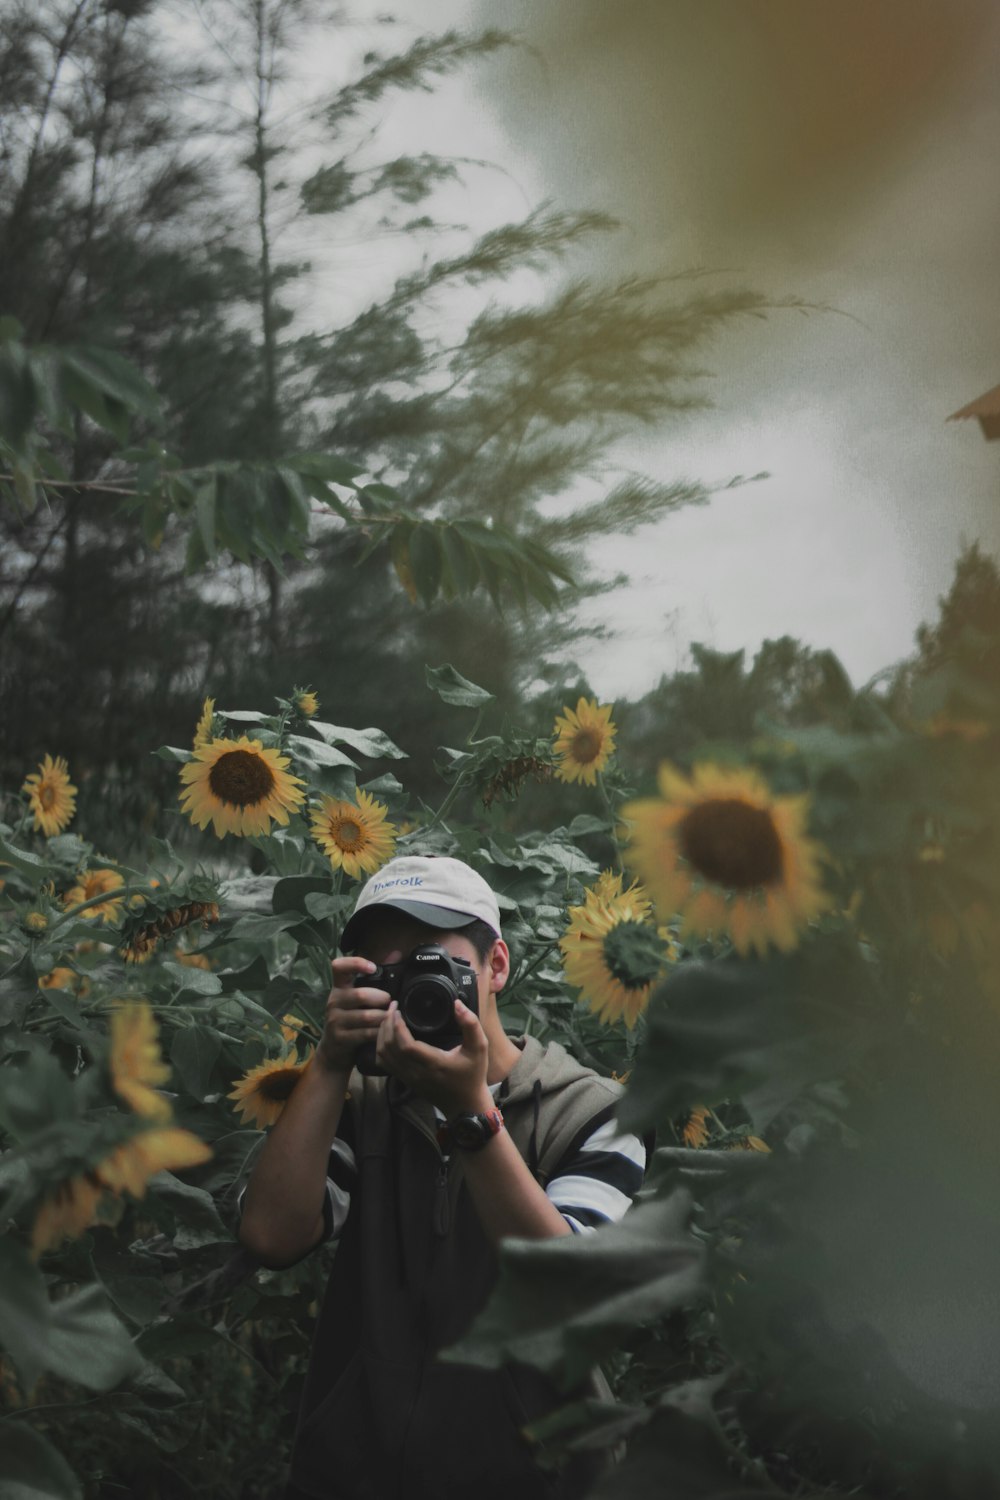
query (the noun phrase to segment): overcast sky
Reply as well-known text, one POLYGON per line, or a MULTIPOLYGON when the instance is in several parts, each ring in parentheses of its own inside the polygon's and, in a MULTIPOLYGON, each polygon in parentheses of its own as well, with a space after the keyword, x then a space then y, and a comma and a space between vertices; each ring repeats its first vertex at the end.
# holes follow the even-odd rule
POLYGON ((1000 308, 996 285, 1000 228, 1000 8, 991 0, 844 0, 832 7, 783 0, 406 0, 393 13, 414 29, 502 24, 523 33, 532 47, 483 64, 436 94, 401 99, 384 114, 388 138, 404 149, 434 149, 490 157, 504 172, 472 172, 460 206, 472 223, 522 215, 541 198, 612 211, 627 225, 594 269, 608 273, 717 269, 719 285, 747 285, 778 298, 790 294, 837 310, 804 316, 786 311, 735 328, 713 344, 707 357, 714 410, 692 414, 629 448, 628 461, 658 477, 715 480, 767 470, 770 477, 603 549, 605 564, 631 572, 635 587, 600 605, 618 637, 586 661, 603 697, 639 694, 677 666, 692 639, 730 650, 786 633, 835 650, 858 683, 912 649, 914 632, 948 585, 963 538, 1000 552, 1000 443, 986 444, 976 423, 946 423, 947 415, 1000 381, 1000 308))

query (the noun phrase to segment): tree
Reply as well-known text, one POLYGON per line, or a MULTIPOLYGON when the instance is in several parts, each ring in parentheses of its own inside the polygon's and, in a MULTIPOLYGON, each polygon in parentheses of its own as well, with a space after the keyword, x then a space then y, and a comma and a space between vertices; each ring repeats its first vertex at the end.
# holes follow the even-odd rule
MULTIPOLYGON (((3 224, 27 328, 72 337, 122 333, 125 349, 167 394, 167 434, 195 460, 229 457, 238 469, 195 483, 161 474, 167 500, 145 507, 145 533, 161 550, 141 565, 139 533, 127 530, 134 575, 116 574, 89 485, 107 457, 108 443, 87 419, 79 421, 62 516, 25 522, 4 588, 12 618, 34 611, 45 636, 74 635, 47 663, 55 702, 89 679, 96 718, 109 700, 83 599, 121 597, 163 569, 186 630, 175 643, 169 613, 159 622, 175 713, 193 715, 208 661, 225 661, 231 690, 287 690, 289 672, 314 662, 320 690, 356 705, 386 695, 418 725, 426 721, 407 690, 426 658, 444 652, 512 705, 544 657, 565 648, 578 628, 568 613, 540 628, 533 601, 553 601, 552 566, 567 579, 591 540, 646 524, 709 495, 702 485, 659 481, 620 469, 616 458, 629 432, 696 404, 693 355, 714 330, 739 315, 764 315, 761 297, 627 277, 606 287, 559 267, 614 224, 603 214, 544 207, 458 244, 428 210, 435 186, 473 168, 426 154, 383 160, 369 118, 394 89, 429 89, 440 76, 509 44, 501 32, 420 38, 398 53, 374 53, 329 98, 295 102, 293 118, 284 118, 296 53, 333 14, 319 4, 217 4, 203 13, 226 41, 207 67, 204 32, 196 77, 173 61, 154 2, 109 8, 91 0, 73 7, 52 1, 39 18, 23 4, 8 32, 8 54, 27 46, 33 60, 32 137, 10 148, 21 175, 3 224), (325 326, 312 297, 307 264, 280 258, 280 224, 294 214, 323 232, 399 233, 436 251, 341 326, 325 326), (300 446, 353 457, 336 475, 375 475, 360 495, 364 526, 337 504, 324 470, 262 487, 259 467, 300 446), (283 507, 304 507, 321 483, 329 507, 301 564, 282 564, 273 540, 255 535, 283 507), (461 290, 475 301, 463 330, 449 342, 440 333, 440 313, 461 290), (511 586, 519 613, 501 620, 464 596, 481 582, 497 604, 511 586), (530 267, 543 290, 533 303, 513 307, 505 283, 530 267), (304 163, 289 150, 292 123, 297 140, 321 135, 333 160, 304 163), (186 584, 173 514, 185 514, 188 568, 210 567, 205 584, 186 584), (31 259, 33 238, 63 220, 70 227, 57 251, 31 259), (233 102, 245 83, 247 107, 221 123, 209 85, 233 102), (254 181, 252 213, 239 213, 241 175, 254 181), (396 581, 429 611, 416 616, 397 593, 396 581), (252 546, 239 550, 247 512, 256 516, 252 546), (77 559, 93 549, 84 595, 77 559), (353 591, 350 636, 344 632, 344 598, 353 591), (227 629, 225 600, 240 602, 227 629), (258 542, 266 562, 250 563, 258 542)), ((129 609, 99 651, 122 647, 106 669, 140 714, 166 709, 162 680, 143 680, 128 657, 129 609)), ((96 730, 85 743, 95 766, 112 747, 96 730)), ((22 655, 20 699, 28 709, 35 675, 22 655)), ((48 719, 71 750, 80 727, 48 719)))

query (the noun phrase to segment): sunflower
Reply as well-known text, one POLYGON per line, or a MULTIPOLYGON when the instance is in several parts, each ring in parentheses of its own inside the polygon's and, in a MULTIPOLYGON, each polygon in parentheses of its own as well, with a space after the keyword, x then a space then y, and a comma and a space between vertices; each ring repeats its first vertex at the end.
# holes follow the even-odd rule
POLYGON ((762 778, 750 768, 721 768, 708 763, 696 766, 690 780, 665 763, 659 773, 660 798, 638 800, 623 807, 631 864, 648 888, 661 914, 680 913, 683 932, 698 936, 729 935, 736 950, 744 956, 753 948, 763 957, 770 943, 787 953, 796 947, 802 929, 831 904, 819 879, 819 863, 828 857, 824 848, 806 836, 807 796, 775 796, 762 778))
POLYGON ((318 712, 319 704, 317 694, 310 690, 296 690, 294 694, 294 704, 304 717, 312 717, 318 712))
POLYGON ((689 1112, 684 1124, 680 1130, 682 1144, 687 1147, 697 1149, 705 1147, 709 1140, 709 1128, 708 1124, 710 1112, 705 1106, 695 1106, 689 1112))
POLYGON ((303 801, 303 783, 284 769, 290 764, 288 757, 243 735, 238 741, 215 737, 195 749, 192 761, 180 767, 180 779, 185 784, 181 796, 181 807, 195 825, 205 829, 211 821, 217 838, 231 832, 241 836, 269 833, 273 820, 284 827, 303 801))
POLYGON ((611 1021, 623 1018, 631 1029, 648 1001, 652 986, 673 954, 668 932, 653 928, 651 902, 637 882, 623 890, 623 876, 604 871, 595 886, 586 891, 584 905, 569 908, 570 923, 560 942, 566 976, 600 1020, 611 1021))
POLYGON ((109 1067, 113 1088, 137 1113, 151 1119, 167 1120, 170 1116, 170 1105, 156 1090, 156 1086, 164 1083, 170 1078, 170 1068, 163 1062, 158 1041, 158 1031, 151 1007, 144 1001, 128 1001, 117 1007, 112 1014, 110 1027, 111 1041, 109 1067))
MULTIPOLYGON (((123 877, 116 871, 106 868, 84 870, 79 878, 78 883, 68 890, 62 899, 65 906, 69 908, 115 890, 124 884, 123 877)), ((119 916, 123 898, 117 897, 95 904, 79 914, 82 918, 112 921, 119 916)))
POLYGON ((202 710, 195 731, 192 748, 196 751, 210 741, 215 705, 215 700, 209 696, 204 699, 202 710))
POLYGON ((226 1097, 235 1101, 234 1107, 240 1110, 240 1124, 251 1123, 261 1129, 273 1125, 280 1117, 288 1100, 309 1064, 311 1056, 300 1063, 294 1048, 284 1058, 267 1060, 248 1071, 226 1097))
POLYGON ((287 1013, 281 1017, 281 1033, 283 1040, 287 1043, 296 1041, 301 1031, 307 1027, 308 1023, 291 1013, 287 1013))
POLYGON ((153 1126, 120 1145, 95 1167, 94 1174, 101 1183, 115 1193, 126 1191, 136 1198, 143 1198, 150 1179, 162 1170, 175 1170, 204 1164, 212 1157, 212 1149, 192 1132, 175 1126, 153 1126))
POLYGON ((575 710, 565 706, 562 716, 557 716, 554 725, 554 749, 557 759, 555 774, 558 779, 569 783, 581 781, 594 786, 598 772, 603 771, 613 751, 617 730, 611 719, 611 705, 598 705, 595 699, 587 699, 580 696, 575 710))
POLYGON ((95 1222, 99 1203, 103 1193, 102 1185, 93 1173, 86 1173, 66 1180, 44 1199, 36 1214, 32 1230, 32 1254, 35 1259, 67 1238, 76 1238, 95 1222))
POLYGON ((323 796, 320 808, 312 814, 311 825, 314 839, 327 855, 335 868, 341 868, 352 878, 359 879, 363 873, 372 874, 391 857, 395 844, 396 828, 386 821, 387 807, 359 789, 356 793, 356 802, 340 801, 328 796, 323 796))
POLYGON ((58 966, 45 974, 38 976, 37 981, 38 987, 44 990, 57 989, 68 991, 75 991, 79 983, 79 978, 75 971, 68 967, 58 966))
POLYGON ((30 774, 23 784, 21 791, 28 795, 35 830, 44 832, 47 837, 58 835, 66 828, 74 816, 77 788, 70 782, 67 761, 61 757, 53 758, 46 754, 40 764, 38 772, 30 774))
POLYGON ((202 970, 208 972, 212 971, 212 962, 206 955, 198 952, 190 952, 178 951, 173 954, 174 960, 182 965, 202 970))

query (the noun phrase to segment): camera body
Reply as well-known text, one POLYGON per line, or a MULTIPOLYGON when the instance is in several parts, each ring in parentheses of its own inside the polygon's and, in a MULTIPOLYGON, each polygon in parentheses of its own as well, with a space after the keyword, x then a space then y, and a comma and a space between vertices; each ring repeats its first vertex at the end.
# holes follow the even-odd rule
MULTIPOLYGON (((355 976, 354 987, 368 987, 384 990, 397 1002, 400 1014, 415 1040, 447 1051, 461 1043, 462 1033, 454 1014, 454 1000, 459 999, 478 1016, 478 986, 476 970, 468 960, 454 957, 436 943, 417 946, 405 959, 395 964, 378 966, 373 973, 355 976)), ((370 1076, 386 1076, 386 1071, 376 1063, 376 1045, 373 1040, 358 1045, 354 1064, 361 1073, 370 1076)))

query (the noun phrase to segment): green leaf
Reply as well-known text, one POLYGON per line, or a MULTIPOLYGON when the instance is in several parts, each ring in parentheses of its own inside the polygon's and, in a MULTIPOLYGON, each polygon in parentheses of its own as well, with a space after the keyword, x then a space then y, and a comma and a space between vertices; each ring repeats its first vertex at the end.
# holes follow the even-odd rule
POLYGON ((494 701, 494 695, 467 680, 449 663, 437 668, 425 667, 425 677, 427 684, 444 702, 454 705, 479 709, 494 701))
POLYGON ((354 488, 353 482, 358 475, 364 473, 365 469, 362 463, 337 456, 313 452, 308 452, 295 455, 285 460, 286 466, 301 474, 317 478, 328 482, 337 483, 354 488))
POLYGON ((318 921, 327 920, 344 909, 344 899, 327 892, 313 892, 306 895, 305 900, 305 907, 311 917, 318 921))
POLYGON ((280 914, 267 916, 254 913, 248 913, 237 920, 230 932, 230 939, 235 940, 248 940, 256 943, 268 941, 277 935, 297 925, 302 919, 302 913, 295 911, 288 911, 280 914))
POLYGON ((202 1100, 210 1090, 213 1069, 221 1049, 222 1039, 219 1033, 208 1027, 197 1024, 191 1024, 174 1033, 169 1056, 183 1087, 194 1098, 202 1100))
POLYGON ((569 1235, 541 1241, 509 1238, 500 1245, 500 1275, 488 1302, 464 1336, 441 1353, 441 1359, 495 1368, 509 1360, 530 1364, 547 1372, 566 1390, 587 1376, 594 1365, 620 1347, 622 1338, 639 1326, 693 1303, 703 1287, 703 1248, 688 1230, 691 1196, 680 1190, 663 1199, 638 1202, 621 1221, 601 1228, 593 1235, 569 1235))
POLYGON ((409 559, 415 585, 425 606, 431 604, 439 592, 441 583, 443 564, 441 545, 437 531, 433 526, 422 524, 414 528, 409 538, 409 559))
POLYGON ((50 1318, 50 1310, 43 1277, 25 1249, 8 1237, 0 1239, 0 1347, 6 1351, 16 1366, 23 1386, 27 1390, 33 1387, 45 1367, 43 1352, 47 1341, 50 1318))
POLYGON ((268 715, 255 710, 244 710, 240 711, 216 709, 215 713, 220 717, 232 722, 265 725, 272 728, 276 722, 273 715, 268 715))
POLYGON ((179 1250, 195 1249, 208 1244, 231 1242, 234 1236, 221 1219, 212 1196, 206 1190, 185 1182, 165 1170, 153 1179, 150 1186, 158 1201, 166 1205, 178 1222, 172 1240, 179 1250))
POLYGON ((850 1007, 864 1005, 870 982, 859 968, 861 961, 817 946, 814 958, 772 958, 767 964, 732 959, 679 964, 652 996, 647 1013, 647 1036, 633 1066, 628 1089, 618 1107, 618 1119, 623 1129, 640 1132, 700 1103, 708 1106, 761 1088, 787 1102, 813 1079, 834 1076, 845 1061, 844 1050, 853 1035, 861 1037, 850 1007))
POLYGON ((63 1377, 98 1391, 109 1390, 141 1367, 142 1361, 127 1330, 114 1314, 101 1288, 89 1285, 52 1304, 49 1339, 44 1355, 46 1368, 63 1377))
POLYGON ((349 756, 323 741, 299 735, 288 735, 287 745, 292 754, 306 765, 318 769, 330 767, 348 767, 354 771, 358 769, 355 761, 349 756))
POLYGON ((190 1317, 178 1317, 169 1319, 145 1330, 138 1338, 137 1343, 143 1354, 153 1362, 203 1353, 215 1346, 223 1336, 210 1326, 190 1317))
POLYGON ((29 433, 35 418, 37 403, 34 383, 29 365, 16 358, 12 358, 9 350, 0 354, 0 438, 7 442, 17 451, 22 451, 22 446, 29 433))
POLYGON ((160 400, 155 390, 136 367, 123 357, 109 350, 92 346, 76 346, 59 351, 62 363, 76 370, 96 387, 122 406, 155 420, 160 416, 160 400))
POLYGON ((265 959, 259 953, 244 969, 219 971, 218 976, 223 994, 229 994, 236 990, 245 991, 253 991, 265 989, 270 979, 268 967, 265 959))
POLYGON ((193 760, 194 756, 191 750, 168 746, 161 746, 151 753, 162 760, 168 762, 187 763, 193 760))
POLYGON ((329 745, 346 744, 358 753, 369 758, 408 758, 408 752, 400 749, 384 732, 377 728, 355 729, 312 720, 309 727, 329 745))
POLYGON ((196 995, 213 996, 222 993, 223 987, 219 974, 192 966, 182 964, 173 959, 164 959, 162 966, 164 971, 180 985, 183 990, 196 995))
POLYGON ((82 1500, 83 1492, 79 1481, 60 1452, 36 1431, 24 1423, 7 1420, 0 1425, 0 1500, 82 1500))
POLYGON ((304 914, 308 911, 307 900, 310 894, 320 893, 324 895, 330 895, 330 880, 328 876, 320 875, 297 875, 280 879, 275 886, 272 895, 272 907, 275 914, 290 912, 304 914))
POLYGON ((605 833, 613 826, 609 820, 588 814, 579 814, 574 817, 567 830, 568 834, 574 838, 591 834, 605 833))
POLYGON ((168 1290, 164 1282, 152 1276, 103 1274, 100 1280, 110 1299, 120 1313, 133 1322, 142 1325, 150 1323, 159 1314, 168 1290))
POLYGON ((198 489, 195 502, 195 520, 200 535, 202 546, 208 559, 214 557, 216 550, 216 480, 213 474, 198 489))
POLYGON ((25 875, 36 888, 50 871, 49 862, 8 842, 4 837, 0 835, 0 866, 6 863, 25 875))

